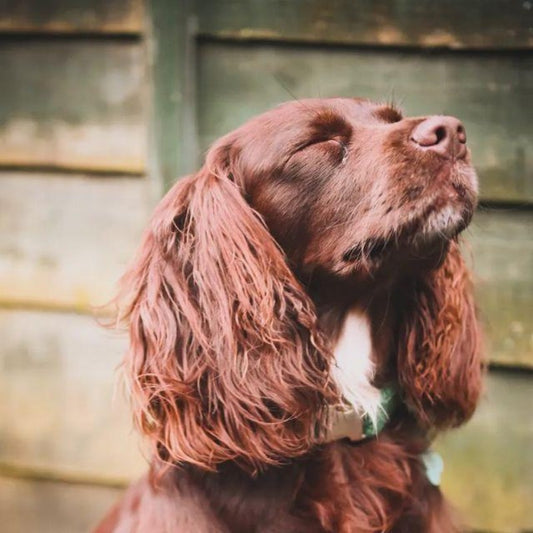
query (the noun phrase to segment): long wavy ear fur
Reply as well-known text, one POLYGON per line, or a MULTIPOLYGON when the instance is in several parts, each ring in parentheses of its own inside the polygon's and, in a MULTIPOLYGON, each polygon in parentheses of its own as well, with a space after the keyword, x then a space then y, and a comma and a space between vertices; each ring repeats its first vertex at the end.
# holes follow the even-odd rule
POLYGON ((337 400, 337 393, 329 378, 330 353, 317 329, 317 321, 312 304, 295 279, 281 252, 258 215, 250 207, 219 158, 211 154, 211 169, 205 167, 196 175, 182 179, 169 192, 157 208, 133 266, 123 277, 118 301, 122 303, 122 318, 128 322, 130 330, 130 347, 125 360, 125 369, 134 403, 134 414, 138 427, 150 438, 159 457, 168 463, 191 463, 210 470, 223 461, 234 460, 250 471, 305 453, 312 445, 312 426, 322 417, 325 404, 337 400))
POLYGON ((422 425, 444 428, 456 426, 467 420, 473 413, 480 394, 483 367, 481 354, 480 330, 476 315, 471 280, 457 243, 452 242, 444 262, 438 269, 427 274, 425 278, 416 281, 410 291, 406 307, 408 311, 400 334, 398 356, 398 376, 408 404, 412 407, 422 425))

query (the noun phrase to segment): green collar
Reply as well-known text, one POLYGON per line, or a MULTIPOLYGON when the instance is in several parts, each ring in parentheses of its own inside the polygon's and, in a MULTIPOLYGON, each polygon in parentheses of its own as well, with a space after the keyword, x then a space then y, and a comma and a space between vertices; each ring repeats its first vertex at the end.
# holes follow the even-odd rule
POLYGON ((350 403, 346 402, 342 404, 328 407, 327 426, 320 440, 322 442, 331 442, 345 438, 347 438, 354 442, 360 441, 377 436, 382 430, 390 419, 399 402, 399 397, 396 387, 392 385, 388 385, 380 390, 380 402, 376 420, 374 420, 366 413, 361 414, 350 403))
POLYGON ((367 413, 362 416, 363 432, 365 438, 376 437, 383 429, 392 416, 399 402, 399 396, 396 387, 392 385, 388 385, 380 390, 380 402, 377 417, 374 422, 367 413))
MULTIPOLYGON (((347 402, 342 404, 328 407, 328 422, 325 430, 320 431, 322 436, 318 439, 322 444, 346 438, 353 442, 357 442, 378 436, 392 416, 400 402, 400 398, 397 389, 394 385, 388 385, 380 390, 380 402, 377 416, 375 421, 367 414, 359 414, 353 406, 347 402)), ((442 471, 444 466, 442 458, 436 451, 427 450, 420 455, 420 459, 424 467, 426 475, 430 483, 436 486, 440 485, 442 471)))

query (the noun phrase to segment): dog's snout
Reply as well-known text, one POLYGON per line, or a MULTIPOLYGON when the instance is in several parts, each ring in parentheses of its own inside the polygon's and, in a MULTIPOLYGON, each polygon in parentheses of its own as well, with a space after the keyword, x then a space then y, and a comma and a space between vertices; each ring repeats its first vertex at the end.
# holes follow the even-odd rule
POLYGON ((433 116, 424 120, 415 127, 411 134, 411 140, 418 148, 431 151, 447 157, 460 158, 466 156, 466 134, 464 126, 457 118, 449 116, 433 116))

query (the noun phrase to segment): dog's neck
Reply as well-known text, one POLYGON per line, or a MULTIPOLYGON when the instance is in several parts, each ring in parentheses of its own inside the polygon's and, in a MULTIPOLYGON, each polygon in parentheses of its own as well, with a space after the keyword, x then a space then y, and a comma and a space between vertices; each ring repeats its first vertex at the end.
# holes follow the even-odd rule
POLYGON ((330 340, 335 359, 332 374, 344 397, 358 412, 375 420, 380 407, 380 387, 395 380, 393 360, 394 354, 394 334, 395 314, 392 293, 388 291, 364 292, 353 286, 341 286, 322 283, 319 289, 311 293, 317 307, 321 328, 330 340))
POLYGON ((360 413, 369 416, 372 421, 377 419, 380 402, 380 390, 373 384, 376 372, 376 365, 371 332, 371 326, 368 316, 359 309, 352 309, 347 314, 341 327, 340 335, 334 346, 335 365, 333 369, 333 377, 340 389, 345 400, 360 413))

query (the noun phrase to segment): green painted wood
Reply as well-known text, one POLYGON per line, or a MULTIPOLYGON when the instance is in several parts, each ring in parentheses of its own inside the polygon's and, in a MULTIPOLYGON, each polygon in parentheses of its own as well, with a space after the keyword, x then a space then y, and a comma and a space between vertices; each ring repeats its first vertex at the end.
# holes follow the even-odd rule
POLYGON ((145 78, 144 55, 141 43, 83 39, 66 42, 42 38, 26 40, 5 38, 0 43, 0 62, 2 69, 0 82, 0 166, 43 167, 136 173, 144 172, 146 159, 145 78))
POLYGON ((452 0, 437 2, 430 0, 407 1, 397 0, 331 0, 327 2, 320 0, 231 0, 222 2, 215 0, 204 0, 198 3, 200 30, 203 35, 218 38, 316 42, 353 44, 463 48, 529 48, 533 46, 533 7, 530 2, 501 0, 471 0, 467 2, 452 0))
POLYGON ((531 443, 533 439, 533 411, 530 406, 533 395, 533 376, 529 373, 522 374, 497 371, 490 374, 487 380, 485 397, 473 418, 465 427, 444 435, 437 446, 444 459, 443 488, 444 492, 461 512, 465 523, 476 531, 507 533, 533 531, 533 455, 531 443))
POLYGON ((471 240, 471 251, 473 255, 473 265, 476 275, 476 292, 487 341, 487 351, 490 356, 490 361, 498 364, 533 368, 533 212, 514 209, 491 209, 481 208, 476 215, 470 228, 466 233, 466 239, 471 240))
MULTIPOLYGON (((138 245, 141 232, 148 220, 155 196, 149 182, 131 178, 87 178, 70 176, 22 174, 0 174, 0 304, 58 309, 72 309, 89 313, 92 305, 100 305, 112 297, 115 284, 138 245)), ((477 294, 488 341, 488 351, 491 361, 503 365, 533 367, 533 240, 533 212, 505 209, 492 210, 480 209, 465 236, 474 254, 473 265, 476 272, 477 294)))
POLYGON ((86 533, 92 529, 118 499, 121 493, 119 489, 73 485, 41 481, 32 481, 0 477, 0 515, 2 519, 2 533, 9 533, 86 533))
POLYGON ((529 149, 533 144, 533 107, 530 102, 533 91, 533 55, 524 53, 509 54, 489 53, 480 54, 443 52, 421 53, 416 51, 360 50, 291 46, 282 47, 266 44, 247 45, 224 43, 204 43, 199 49, 199 120, 200 146, 203 150, 220 135, 234 128, 252 116, 281 102, 295 98, 330 96, 360 96, 383 101, 393 99, 410 115, 435 114, 455 114, 464 121, 475 163, 481 178, 481 194, 484 199, 526 202, 533 202, 533 159, 529 149))
POLYGON ((196 114, 195 102, 196 98, 195 71, 196 67, 196 19, 193 14, 193 0, 162 0, 150 3, 151 58, 152 98, 150 122, 151 148, 150 174, 160 185, 162 191, 170 188, 177 178, 194 170, 196 166, 197 143, 196 114))
POLYGON ((117 367, 127 346, 127 336, 116 331, 105 330, 91 317, 65 313, 10 310, 0 310, 0 369, 0 463, 38 472, 47 471, 66 478, 110 481, 125 480, 142 472, 145 467, 137 434, 133 432, 129 406, 125 400, 123 388, 116 388, 117 367))
POLYGON ((143 18, 144 4, 142 0, 78 0, 74 2, 70 0, 0 0, 0 32, 16 33, 49 32, 65 34, 78 33, 113 34, 140 34, 143 28, 143 18))
POLYGON ((91 312, 91 306, 104 304, 113 296, 116 282, 132 257, 140 241, 140 235, 147 222, 153 202, 153 193, 147 180, 137 178, 81 176, 31 173, 0 173, 0 304, 73 310, 91 312))
MULTIPOLYGON (((530 401, 533 390, 533 380, 530 374, 509 373, 498 371, 490 374, 487 380, 486 393, 472 421, 464 427, 440 437, 436 447, 443 456, 445 464, 443 483, 443 491, 460 510, 467 524, 477 530, 505 532, 525 531, 533 528, 533 515, 530 504, 533 494, 533 458, 530 445, 533 434, 533 423, 530 401)), ((39 397, 50 408, 49 392, 63 383, 49 386, 46 367, 55 360, 42 355, 47 351, 41 343, 58 346, 58 337, 48 331, 47 336, 40 338, 27 339, 19 342, 18 346, 8 359, 10 376, 18 381, 20 390, 24 382, 29 389, 37 365, 39 373, 45 376, 44 380, 48 394, 39 397), (19 375, 13 374, 13 363, 23 355, 23 360, 18 366, 27 370, 19 375)), ((110 448, 109 456, 116 449, 129 450, 132 446, 130 440, 121 432, 111 435, 92 428, 92 432, 87 438, 100 441, 110 448)), ((91 420, 106 416, 91 402, 88 409, 90 415, 85 414, 91 426, 91 420)), ((127 475, 133 479, 139 475, 141 464, 129 465, 127 475)), ((85 463, 86 445, 77 450, 77 462, 85 463)), ((16 412, 25 414, 25 403, 9 405, 16 412)), ((115 456, 112 469, 117 469, 115 462, 124 467, 124 456, 115 456)), ((79 393, 67 388, 68 397, 74 402, 79 393)), ((25 434, 26 447, 35 446, 25 434)), ((5 505, 6 491, 2 490, 1 505, 5 505)), ((38 324, 37 331, 41 331, 42 321, 31 317, 38 324)), ((68 333, 63 329, 60 333, 58 326, 59 340, 68 333)), ((80 362, 90 355, 83 352, 79 357, 80 362)), ((81 334, 79 328, 74 327, 73 336, 81 334)), ((72 349, 79 350, 79 343, 72 342, 72 349)), ((104 369, 98 368, 93 374, 104 374, 104 369)), ((18 426, 22 423, 21 419, 12 417, 18 426)), ((109 355, 111 349, 99 346, 109 355)), ((71 428, 63 436, 67 441, 71 428)), ((59 326, 73 325, 64 321, 59 326)), ((66 344, 64 340, 59 343, 60 348, 66 344)), ((56 462, 52 461, 52 467, 57 468, 56 462)), ((89 348, 97 348, 92 343, 89 348)), ((51 417, 46 413, 46 421, 51 417)), ((29 482, 21 480, 21 485, 29 482)), ((45 425, 37 423, 38 428, 45 425)), ((72 376, 67 373, 64 378, 72 376)))

